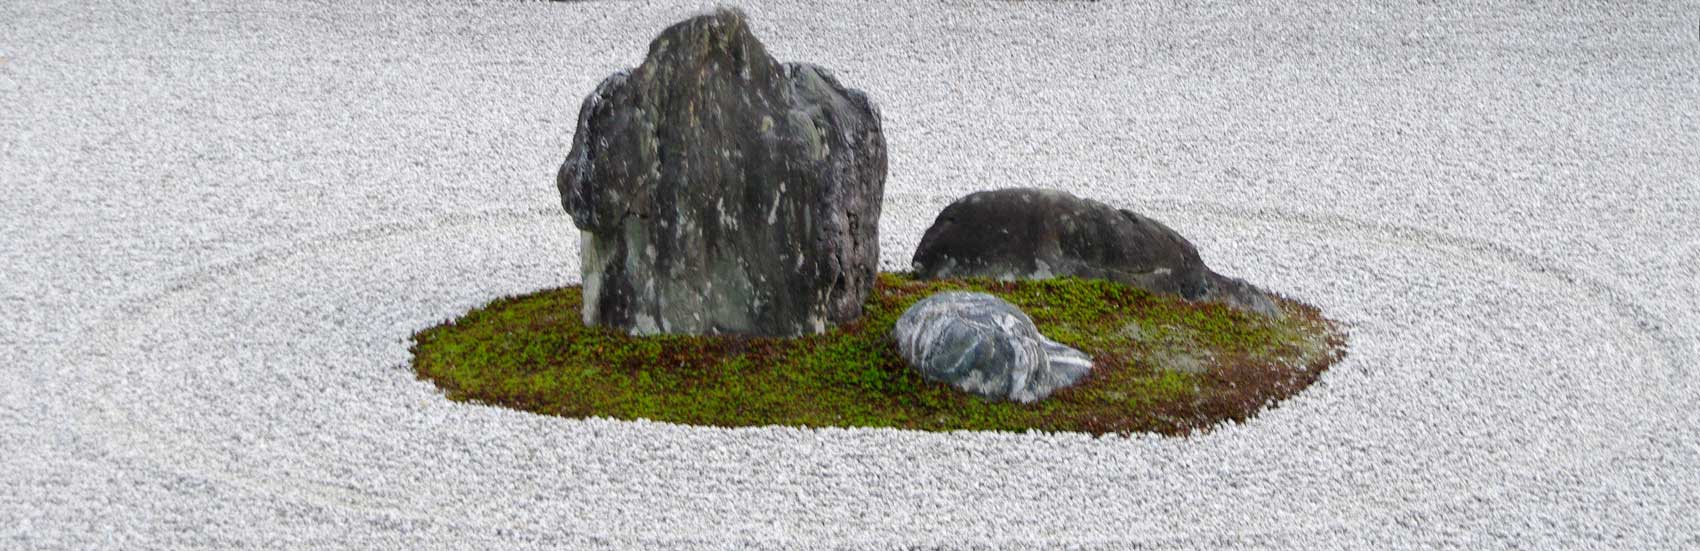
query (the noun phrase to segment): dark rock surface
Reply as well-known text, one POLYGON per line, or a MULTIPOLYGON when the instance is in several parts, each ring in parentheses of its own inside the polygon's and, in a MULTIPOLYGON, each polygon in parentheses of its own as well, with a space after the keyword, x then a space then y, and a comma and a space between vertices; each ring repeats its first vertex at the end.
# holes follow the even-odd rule
POLYGON ((913 267, 919 278, 986 277, 1010 280, 1070 276, 1111 280, 1191 300, 1216 301, 1244 310, 1276 316, 1280 313, 1268 296, 1247 282, 1215 273, 1207 267, 1192 244, 1164 224, 1138 214, 1060 191, 1020 188, 971 193, 946 207, 925 233, 913 257, 913 267))
POLYGON ((858 318, 878 268, 878 228, 887 160, 877 107, 861 92, 843 87, 824 69, 808 64, 776 62, 753 35, 741 13, 725 9, 670 26, 651 43, 646 60, 637 68, 607 77, 583 103, 571 149, 556 178, 563 204, 581 231, 585 322, 638 333, 793 335, 817 332, 858 318))
POLYGON ((1045 398, 1058 389, 1074 384, 1092 368, 1091 358, 1082 352, 1052 341, 1040 334, 1032 320, 1017 307, 993 295, 967 292, 942 292, 914 303, 896 322, 893 332, 900 353, 910 365, 929 380, 941 382, 986 398, 1031 403, 1045 398))

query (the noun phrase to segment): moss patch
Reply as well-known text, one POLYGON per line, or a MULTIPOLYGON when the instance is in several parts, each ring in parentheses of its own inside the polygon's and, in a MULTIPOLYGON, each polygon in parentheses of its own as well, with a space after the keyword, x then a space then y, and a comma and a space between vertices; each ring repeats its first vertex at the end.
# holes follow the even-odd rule
POLYGON ((551 415, 649 420, 711 426, 891 427, 922 430, 1080 431, 1094 434, 1144 432, 1188 434, 1228 420, 1239 421, 1309 385, 1344 353, 1344 334, 1313 307, 1276 296, 1287 319, 1278 321, 1212 304, 1195 304, 1107 281, 1074 279, 1010 282, 986 280, 917 281, 904 274, 881 274, 860 321, 823 334, 792 339, 727 336, 634 336, 581 324, 581 289, 573 286, 502 299, 414 335, 413 366, 420 378, 434 382, 453 400, 481 402, 551 415), (1022 308, 1048 337, 1092 355, 1095 367, 1081 382, 1033 405, 987 401, 922 378, 900 358, 890 332, 897 318, 914 302, 944 289, 992 292, 1022 308))

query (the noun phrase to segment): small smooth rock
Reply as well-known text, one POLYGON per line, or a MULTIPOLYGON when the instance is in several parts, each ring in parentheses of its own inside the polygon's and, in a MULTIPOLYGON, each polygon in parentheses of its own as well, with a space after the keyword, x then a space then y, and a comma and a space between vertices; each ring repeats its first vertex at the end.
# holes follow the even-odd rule
POLYGON ((1061 191, 1026 188, 1011 188, 972 193, 945 207, 925 233, 913 257, 912 266, 919 278, 986 277, 1008 280, 1039 279, 1068 276, 1109 280, 1190 300, 1219 302, 1238 309, 1279 317, 1279 310, 1267 295, 1245 281, 1218 274, 1208 268, 1193 245, 1175 231, 1154 219, 1061 191))
POLYGON ((1087 354, 1048 339, 1040 333, 1032 320, 1017 307, 993 295, 968 292, 942 292, 914 303, 896 322, 893 332, 901 356, 924 377, 987 398, 1029 403, 1044 399, 1058 389, 1073 385, 1092 368, 1092 360, 1087 354))

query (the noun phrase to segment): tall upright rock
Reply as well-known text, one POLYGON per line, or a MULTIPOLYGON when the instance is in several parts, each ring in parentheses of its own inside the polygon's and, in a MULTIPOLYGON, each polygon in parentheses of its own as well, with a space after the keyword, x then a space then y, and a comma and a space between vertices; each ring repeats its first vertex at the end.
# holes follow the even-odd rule
POLYGON ((580 231, 585 323, 619 328, 635 334, 676 333, 787 336, 821 332, 856 319, 875 280, 879 254, 877 234, 887 161, 878 108, 862 92, 840 85, 827 70, 811 64, 776 62, 751 32, 743 13, 723 9, 670 26, 654 39, 641 66, 607 77, 583 103, 570 151, 556 178, 563 205, 580 231))

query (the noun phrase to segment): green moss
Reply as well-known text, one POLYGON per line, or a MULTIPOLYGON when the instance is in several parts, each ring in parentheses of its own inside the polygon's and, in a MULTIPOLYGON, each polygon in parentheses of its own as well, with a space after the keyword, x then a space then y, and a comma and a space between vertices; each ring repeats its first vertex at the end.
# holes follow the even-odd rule
POLYGON ((566 287, 500 300, 414 335, 414 367, 421 378, 435 382, 450 397, 569 417, 597 416, 719 426, 891 427, 924 430, 1023 430, 1184 434, 1228 420, 1239 421, 1306 386, 1343 353, 1343 334, 1312 307, 1278 297, 1285 319, 1276 320, 1211 304, 1195 304, 1106 281, 1073 279, 1012 282, 984 280, 917 281, 903 274, 881 274, 859 321, 823 334, 792 339, 677 335, 637 337, 580 323, 580 288, 566 287), (1092 355, 1096 367, 1081 383, 1033 405, 987 401, 921 378, 900 359, 889 334, 897 318, 915 301, 942 290, 974 290, 999 295, 1027 312, 1046 336, 1092 355))

